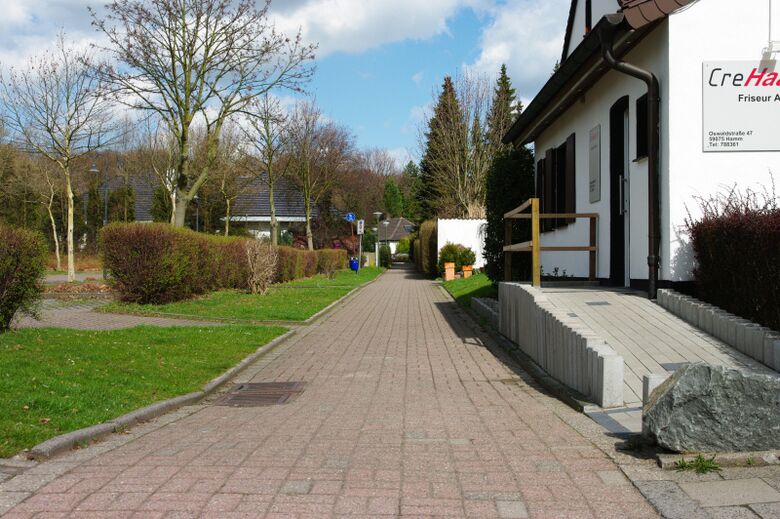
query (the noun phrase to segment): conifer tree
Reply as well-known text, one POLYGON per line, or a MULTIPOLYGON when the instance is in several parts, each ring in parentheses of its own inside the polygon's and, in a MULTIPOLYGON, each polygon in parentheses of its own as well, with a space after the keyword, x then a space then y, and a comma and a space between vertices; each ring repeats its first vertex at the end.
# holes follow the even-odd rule
POLYGON ((522 109, 521 103, 516 102, 516 90, 512 87, 510 78, 507 74, 506 65, 502 64, 495 88, 490 111, 488 115, 487 123, 488 127, 488 139, 491 146, 493 146, 496 152, 508 149, 512 145, 502 144, 502 139, 509 129, 522 109))
POLYGON ((403 213, 403 200, 402 195, 394 178, 387 178, 385 182, 384 191, 384 200, 385 212, 391 217, 400 217, 403 213))

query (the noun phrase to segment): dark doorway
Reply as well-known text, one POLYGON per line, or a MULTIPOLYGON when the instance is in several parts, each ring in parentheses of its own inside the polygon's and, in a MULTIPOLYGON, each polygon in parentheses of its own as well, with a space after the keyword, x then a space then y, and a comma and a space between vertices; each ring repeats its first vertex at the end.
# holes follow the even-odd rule
POLYGON ((629 99, 627 96, 618 100, 612 107, 610 111, 610 256, 610 284, 614 286, 627 286, 627 263, 626 259, 628 242, 627 229, 627 217, 628 209, 626 201, 628 193, 628 147, 627 143, 628 131, 628 115, 629 99))

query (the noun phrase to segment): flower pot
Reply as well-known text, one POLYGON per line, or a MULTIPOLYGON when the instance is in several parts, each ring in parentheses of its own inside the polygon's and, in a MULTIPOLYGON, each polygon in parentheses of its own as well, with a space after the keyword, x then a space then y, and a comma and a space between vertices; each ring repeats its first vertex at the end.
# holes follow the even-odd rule
POLYGON ((451 281, 455 279, 455 262, 445 262, 444 265, 444 281, 451 281))
POLYGON ((464 278, 468 278, 472 276, 473 272, 473 266, 471 265, 464 265, 462 268, 463 276, 464 278))

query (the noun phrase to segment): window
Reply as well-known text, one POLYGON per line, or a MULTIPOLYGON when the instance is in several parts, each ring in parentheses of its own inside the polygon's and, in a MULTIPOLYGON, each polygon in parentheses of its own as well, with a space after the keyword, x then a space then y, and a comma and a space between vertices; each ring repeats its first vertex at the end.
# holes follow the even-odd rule
MULTIPOLYGON (((537 196, 540 200, 540 213, 576 213, 576 202, 575 147, 575 135, 571 134, 561 146, 547 150, 544 159, 537 161, 536 192, 537 196)), ((574 219, 543 219, 540 225, 541 231, 545 232, 560 228, 574 222, 574 219)))
POLYGON ((648 134, 647 130, 648 124, 648 109, 647 94, 646 94, 636 100, 636 161, 648 157, 648 134))

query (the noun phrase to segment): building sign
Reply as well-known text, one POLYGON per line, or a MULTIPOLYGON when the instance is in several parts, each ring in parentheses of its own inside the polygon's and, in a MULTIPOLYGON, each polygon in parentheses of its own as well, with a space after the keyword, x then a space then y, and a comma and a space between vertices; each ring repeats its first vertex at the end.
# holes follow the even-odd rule
POLYGON ((589 137, 589 199, 590 203, 594 203, 600 201, 601 197, 601 127, 598 125, 590 130, 589 137))
POLYGON ((777 127, 777 122, 780 118, 780 72, 775 72, 776 61, 716 61, 703 63, 703 152, 765 151, 780 151, 780 134, 777 127))

